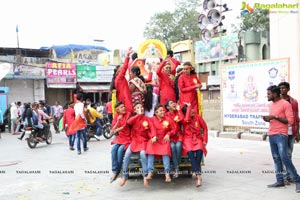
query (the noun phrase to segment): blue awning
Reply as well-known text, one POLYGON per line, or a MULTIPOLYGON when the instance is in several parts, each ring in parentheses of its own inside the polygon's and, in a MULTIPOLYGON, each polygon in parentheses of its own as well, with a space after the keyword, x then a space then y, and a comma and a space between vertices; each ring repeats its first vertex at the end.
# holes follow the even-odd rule
POLYGON ((82 45, 70 44, 68 45, 55 45, 51 47, 41 47, 40 50, 43 50, 54 49, 55 52, 57 57, 60 58, 66 55, 71 53, 71 50, 75 51, 86 50, 91 50, 95 49, 100 50, 107 52, 110 52, 110 50, 105 47, 101 46, 87 45, 82 45))

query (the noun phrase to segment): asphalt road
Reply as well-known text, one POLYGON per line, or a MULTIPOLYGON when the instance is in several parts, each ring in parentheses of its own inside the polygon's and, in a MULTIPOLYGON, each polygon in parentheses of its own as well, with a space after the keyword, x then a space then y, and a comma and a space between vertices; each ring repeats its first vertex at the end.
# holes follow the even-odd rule
MULTIPOLYGON (((68 142, 64 133, 54 135, 52 145, 40 144, 34 149, 29 149, 25 140, 21 141, 17 139, 18 136, 3 132, 0 141, 0 200, 58 200, 131 199, 177 199, 184 200, 203 199, 208 200, 213 199, 224 200, 235 199, 239 200, 280 199, 300 199, 300 194, 295 192, 295 184, 277 189, 270 189, 265 186, 275 181, 274 169, 268 142, 264 141, 253 141, 234 139, 215 138, 209 137, 208 152, 203 169, 203 187, 195 188, 195 182, 190 175, 181 176, 170 183, 164 183, 164 175, 155 175, 149 188, 144 188, 142 178, 134 175, 123 188, 118 185, 119 179, 113 183, 109 182, 111 174, 110 141, 103 138, 101 141, 92 140, 88 142, 89 150, 79 155, 74 151, 68 150, 68 142)), ((296 143, 293 161, 296 167, 300 172, 300 145, 296 143)))

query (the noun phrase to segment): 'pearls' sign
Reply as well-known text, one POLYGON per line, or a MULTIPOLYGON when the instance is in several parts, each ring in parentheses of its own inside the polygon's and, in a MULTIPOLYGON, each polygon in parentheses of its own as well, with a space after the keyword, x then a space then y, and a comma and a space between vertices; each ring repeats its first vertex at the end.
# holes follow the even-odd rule
POLYGON ((47 62, 46 65, 46 72, 47 82, 47 86, 54 87, 55 89, 55 85, 57 86, 56 88, 72 88, 76 87, 76 64, 65 63, 61 63, 47 62))

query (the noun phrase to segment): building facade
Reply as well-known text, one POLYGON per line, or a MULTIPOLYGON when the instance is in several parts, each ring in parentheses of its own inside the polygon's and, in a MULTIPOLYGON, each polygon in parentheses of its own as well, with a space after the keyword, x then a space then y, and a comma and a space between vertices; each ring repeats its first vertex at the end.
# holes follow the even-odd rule
POLYGON ((194 66, 203 86, 201 89, 203 95, 203 99, 219 99, 220 95, 220 86, 221 82, 219 65, 226 64, 259 60, 270 59, 270 41, 268 32, 254 32, 250 31, 219 37, 213 38, 210 42, 206 43, 199 41, 188 40, 175 43, 171 45, 175 56, 180 59, 181 62, 190 61, 194 66))

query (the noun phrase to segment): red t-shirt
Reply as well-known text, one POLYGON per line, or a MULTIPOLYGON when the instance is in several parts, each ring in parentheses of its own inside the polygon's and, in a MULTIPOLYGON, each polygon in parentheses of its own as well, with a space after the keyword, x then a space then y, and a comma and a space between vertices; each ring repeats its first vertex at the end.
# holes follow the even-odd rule
POLYGON ((291 104, 288 101, 281 99, 277 101, 272 103, 270 106, 269 115, 272 115, 277 116, 281 118, 285 118, 289 121, 287 125, 275 119, 271 120, 270 119, 269 130, 269 135, 273 135, 280 134, 288 135, 288 124, 290 124, 292 124, 294 123, 294 119, 293 112, 291 104))
POLYGON ((105 108, 107 113, 111 114, 112 112, 112 103, 110 100, 108 103, 107 101, 105 108))

